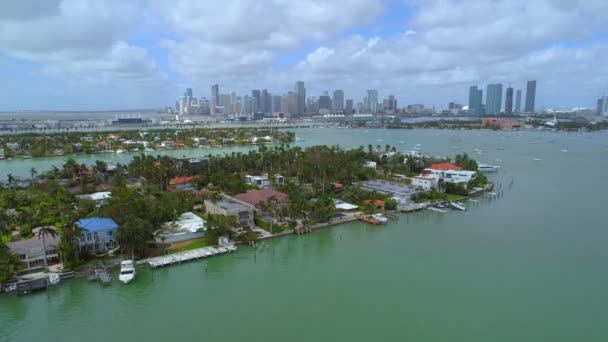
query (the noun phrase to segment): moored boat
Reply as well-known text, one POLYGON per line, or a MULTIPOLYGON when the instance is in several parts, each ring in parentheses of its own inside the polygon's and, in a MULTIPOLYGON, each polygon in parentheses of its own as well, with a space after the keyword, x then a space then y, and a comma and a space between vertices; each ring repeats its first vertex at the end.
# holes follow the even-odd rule
POLYGON ((120 271, 119 280, 125 284, 127 284, 133 280, 135 276, 135 269, 134 262, 131 260, 123 260, 121 263, 121 267, 120 271))
POLYGON ((488 164, 479 163, 478 166, 478 171, 483 172, 494 172, 498 170, 499 166, 492 165, 488 164))

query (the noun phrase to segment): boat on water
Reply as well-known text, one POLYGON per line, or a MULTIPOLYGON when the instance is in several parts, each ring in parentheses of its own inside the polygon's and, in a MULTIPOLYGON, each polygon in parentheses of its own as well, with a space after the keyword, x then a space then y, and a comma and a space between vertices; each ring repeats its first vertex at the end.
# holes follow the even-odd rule
POLYGON ((483 152, 483 150, 478 148, 476 148, 472 151, 476 152, 480 153, 478 152, 483 152))
POLYGON ((496 172, 500 166, 491 165, 489 164, 479 163, 478 166, 478 170, 481 172, 496 172))
POLYGON ((387 217, 386 217, 382 214, 374 214, 370 216, 377 221, 382 224, 386 223, 388 221, 387 217))
POLYGON ((400 141, 397 143, 401 144, 405 144, 405 142, 404 141, 400 141))
POLYGON ((536 161, 540 161, 541 159, 537 157, 536 157, 532 160, 536 161))
POLYGON ((450 202, 450 206, 455 209, 463 211, 465 211, 468 209, 465 206, 460 203, 456 202, 450 202))
POLYGON ((125 284, 127 284, 133 280, 135 276, 136 273, 134 264, 133 260, 125 260, 121 261, 121 267, 120 271, 119 280, 125 284))
POLYGON ((562 149, 561 152, 565 152, 565 153, 569 151, 566 149, 562 149))
POLYGON ((118 149, 117 148, 116 153, 120 154, 125 152, 125 150, 123 149, 118 149))

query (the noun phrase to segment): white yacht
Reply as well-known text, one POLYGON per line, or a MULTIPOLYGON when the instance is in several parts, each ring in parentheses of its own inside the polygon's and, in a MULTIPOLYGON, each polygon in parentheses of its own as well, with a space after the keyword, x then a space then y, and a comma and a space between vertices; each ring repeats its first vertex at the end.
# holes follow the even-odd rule
POLYGON ((463 211, 465 211, 468 209, 465 206, 460 203, 456 202, 450 202, 450 206, 455 209, 463 211))
POLYGON ((488 164, 479 163, 478 166, 478 170, 481 172, 494 172, 498 170, 499 166, 492 165, 488 164))
POLYGON ((121 263, 121 267, 120 271, 119 280, 124 283, 127 284, 133 280, 135 276, 136 273, 134 264, 133 260, 123 260, 121 263))
POLYGON ((389 220, 384 215, 380 214, 374 214, 373 213, 372 218, 376 220, 380 223, 383 224, 387 222, 389 220))
POLYGON ((125 150, 123 149, 118 149, 117 148, 116 153, 120 154, 125 152, 125 150))

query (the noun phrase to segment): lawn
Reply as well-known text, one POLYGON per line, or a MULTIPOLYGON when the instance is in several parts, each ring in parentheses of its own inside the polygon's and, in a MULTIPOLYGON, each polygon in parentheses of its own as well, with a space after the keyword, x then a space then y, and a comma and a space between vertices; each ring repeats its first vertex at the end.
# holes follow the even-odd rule
POLYGON ((456 201, 461 200, 467 197, 465 197, 465 196, 453 194, 446 194, 447 196, 447 201, 456 201))
POLYGON ((168 249, 170 253, 174 253, 192 250, 195 249, 202 248, 208 246, 208 245, 204 238, 198 238, 200 239, 195 239, 176 243, 170 244, 172 245, 168 249))

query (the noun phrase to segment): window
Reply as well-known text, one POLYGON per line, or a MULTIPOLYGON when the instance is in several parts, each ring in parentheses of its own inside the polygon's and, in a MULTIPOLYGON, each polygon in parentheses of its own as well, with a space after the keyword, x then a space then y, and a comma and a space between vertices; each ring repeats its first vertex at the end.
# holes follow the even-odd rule
POLYGON ((86 236, 82 235, 80 237, 81 242, 84 242, 85 241, 85 237, 86 236))
POLYGON ((87 241, 91 241, 92 237, 91 239, 91 234, 89 234, 91 233, 87 234, 87 241))
POLYGON ((98 234, 96 231, 94 234, 94 240, 99 240, 98 234))
POLYGON ((108 237, 109 236, 112 236, 113 234, 113 230, 112 232, 111 230, 107 232, 108 237))

